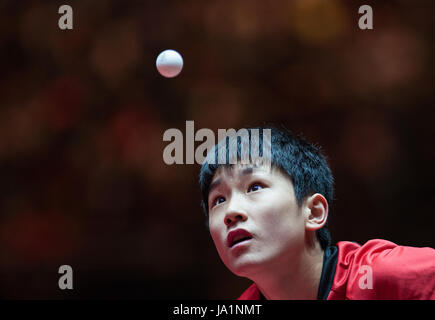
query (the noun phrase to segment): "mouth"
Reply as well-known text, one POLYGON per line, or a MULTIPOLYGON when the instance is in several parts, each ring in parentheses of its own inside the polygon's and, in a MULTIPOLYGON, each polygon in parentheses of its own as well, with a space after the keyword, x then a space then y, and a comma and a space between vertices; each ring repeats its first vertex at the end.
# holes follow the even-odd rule
POLYGON ((238 244, 249 240, 253 238, 253 236, 247 231, 243 229, 237 229, 235 230, 230 232, 227 237, 227 245, 230 249, 231 248, 238 244))

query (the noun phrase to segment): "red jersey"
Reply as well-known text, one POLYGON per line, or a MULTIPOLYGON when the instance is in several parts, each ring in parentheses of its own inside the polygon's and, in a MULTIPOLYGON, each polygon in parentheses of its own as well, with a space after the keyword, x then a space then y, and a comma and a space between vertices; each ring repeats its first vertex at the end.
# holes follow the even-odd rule
MULTIPOLYGON (((363 300, 391 300, 395 299, 406 300, 416 299, 425 300, 435 300, 435 250, 429 247, 421 248, 400 246, 385 240, 374 239, 362 245, 348 241, 338 242, 336 246, 329 247, 325 250, 322 271, 318 293, 318 299, 335 300, 348 300, 352 299, 363 300)), ((254 300, 265 299, 254 282, 238 299, 242 300, 254 300)))

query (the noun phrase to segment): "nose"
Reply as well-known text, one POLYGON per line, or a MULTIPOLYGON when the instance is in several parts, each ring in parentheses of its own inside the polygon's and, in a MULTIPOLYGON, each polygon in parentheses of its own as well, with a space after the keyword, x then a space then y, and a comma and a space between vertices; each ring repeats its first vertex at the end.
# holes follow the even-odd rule
POLYGON ((247 216, 246 215, 242 213, 233 212, 228 214, 227 214, 224 221, 226 225, 227 226, 229 227, 230 226, 236 222, 239 221, 245 221, 247 220, 247 216))
POLYGON ((246 212, 242 207, 241 209, 240 203, 241 202, 237 203, 233 200, 228 207, 228 209, 225 215, 224 220, 225 225, 228 227, 238 222, 242 222, 247 220, 247 216, 246 212))

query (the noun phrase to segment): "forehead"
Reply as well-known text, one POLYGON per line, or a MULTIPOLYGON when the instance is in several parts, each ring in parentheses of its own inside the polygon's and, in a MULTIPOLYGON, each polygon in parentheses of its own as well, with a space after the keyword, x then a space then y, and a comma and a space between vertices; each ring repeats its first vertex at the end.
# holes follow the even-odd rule
POLYGON ((270 179, 283 179, 287 178, 280 170, 274 166, 267 166, 251 164, 238 164, 234 165, 220 166, 214 175, 210 185, 210 191, 218 184, 224 181, 230 180, 233 181, 237 181, 249 176, 254 175, 266 177, 270 179))
POLYGON ((238 164, 234 165, 223 165, 218 168, 215 173, 213 177, 212 182, 220 178, 225 177, 232 177, 245 176, 254 173, 270 173, 270 170, 266 170, 264 167, 250 164, 238 164))

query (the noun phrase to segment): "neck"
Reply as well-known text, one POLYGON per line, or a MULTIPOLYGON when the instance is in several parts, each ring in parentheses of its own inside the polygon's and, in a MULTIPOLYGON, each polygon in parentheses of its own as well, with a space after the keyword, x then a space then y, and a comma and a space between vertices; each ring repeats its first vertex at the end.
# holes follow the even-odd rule
POLYGON ((320 281, 323 263, 323 251, 317 242, 313 248, 305 248, 296 259, 291 258, 286 261, 280 261, 280 265, 270 266, 262 270, 262 272, 257 274, 251 278, 256 284, 266 299, 273 300, 313 300, 317 299, 318 289, 320 281), (293 261, 298 261, 297 265, 293 261))

